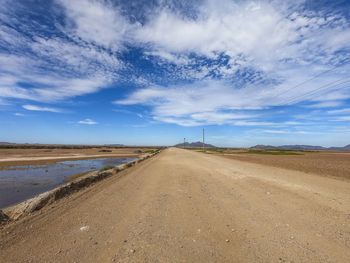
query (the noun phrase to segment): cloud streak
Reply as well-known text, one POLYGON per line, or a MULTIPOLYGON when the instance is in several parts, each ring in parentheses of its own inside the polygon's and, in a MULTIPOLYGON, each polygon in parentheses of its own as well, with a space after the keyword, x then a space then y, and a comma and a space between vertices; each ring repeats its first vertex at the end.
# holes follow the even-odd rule
MULTIPOLYGON (((34 105, 23 105, 22 107, 27 110, 29 111, 33 111, 50 112, 57 113, 64 112, 61 109, 49 107, 46 107, 34 105)), ((18 116, 23 116, 21 115, 15 114, 18 116)))
POLYGON ((78 124, 89 125, 95 125, 99 123, 91 119, 87 118, 86 119, 78 121, 78 124))

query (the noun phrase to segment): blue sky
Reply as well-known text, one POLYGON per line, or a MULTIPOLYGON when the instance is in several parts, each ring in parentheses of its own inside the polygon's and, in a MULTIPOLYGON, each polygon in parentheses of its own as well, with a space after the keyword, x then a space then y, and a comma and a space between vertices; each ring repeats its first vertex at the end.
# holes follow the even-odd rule
POLYGON ((120 143, 134 145, 171 145, 182 141, 185 136, 190 141, 200 140, 202 127, 206 129, 207 142, 220 146, 249 146, 257 144, 310 144, 328 146, 342 146, 350 143, 350 1, 235 1, 231 0, 213 1, 160 1, 48 0, 0 0, 0 141, 22 142, 96 144, 120 143))

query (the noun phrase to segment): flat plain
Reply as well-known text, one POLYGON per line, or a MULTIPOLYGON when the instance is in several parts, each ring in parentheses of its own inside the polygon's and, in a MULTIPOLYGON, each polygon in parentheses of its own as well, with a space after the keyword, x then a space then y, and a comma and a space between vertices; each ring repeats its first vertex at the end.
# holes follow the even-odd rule
POLYGON ((350 181, 344 178, 326 176, 289 169, 265 165, 182 149, 169 148, 148 160, 55 203, 23 219, 3 226, 0 232, 0 254, 4 262, 348 262, 350 254, 350 181))
POLYGON ((336 177, 350 179, 350 152, 341 152, 319 151, 268 151, 264 150, 258 151, 235 150, 217 151, 208 149, 207 152, 213 154, 219 155, 228 158, 253 163, 260 164, 294 170, 308 173, 312 173, 324 176, 334 176, 336 177))

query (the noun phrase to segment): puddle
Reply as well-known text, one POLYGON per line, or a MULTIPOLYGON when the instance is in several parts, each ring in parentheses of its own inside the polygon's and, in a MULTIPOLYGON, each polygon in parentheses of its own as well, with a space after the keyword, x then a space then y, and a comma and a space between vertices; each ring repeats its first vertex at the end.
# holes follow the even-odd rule
POLYGON ((0 170, 0 209, 20 202, 35 196, 39 194, 54 188, 61 184, 65 183, 70 176, 91 171, 98 170, 106 166, 115 166, 135 160, 137 158, 96 158, 98 159, 77 160, 57 162, 58 163, 43 165, 8 166, 6 170, 0 170))

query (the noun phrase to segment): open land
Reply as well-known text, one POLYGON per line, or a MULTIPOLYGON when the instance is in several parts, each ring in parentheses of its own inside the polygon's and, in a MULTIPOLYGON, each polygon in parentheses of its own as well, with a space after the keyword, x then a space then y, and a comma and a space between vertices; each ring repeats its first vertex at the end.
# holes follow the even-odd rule
POLYGON ((342 179, 254 163, 182 149, 169 148, 152 158, 66 198, 27 217, 3 226, 0 232, 0 252, 3 262, 221 262, 348 262, 350 255, 350 180, 342 179))
POLYGON ((44 164, 53 163, 59 161, 82 159, 104 158, 121 157, 138 157, 143 154, 154 151, 156 148, 130 147, 95 147, 73 148, 22 148, 0 148, 0 168, 7 166, 27 165, 44 164))
POLYGON ((312 173, 324 176, 332 176, 342 178, 350 179, 350 152, 311 151, 298 151, 272 150, 236 150, 224 149, 226 150, 218 149, 206 149, 205 152, 218 155, 228 158, 248 162, 282 168, 294 170, 308 173, 312 173))

